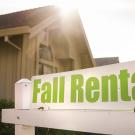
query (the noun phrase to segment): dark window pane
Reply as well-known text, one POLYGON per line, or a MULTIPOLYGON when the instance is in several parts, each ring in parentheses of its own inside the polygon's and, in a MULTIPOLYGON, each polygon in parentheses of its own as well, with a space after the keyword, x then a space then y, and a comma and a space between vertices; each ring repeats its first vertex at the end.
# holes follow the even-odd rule
POLYGON ((46 60, 51 61, 52 61, 53 57, 52 59, 52 55, 51 48, 43 45, 40 45, 39 52, 39 57, 46 60))

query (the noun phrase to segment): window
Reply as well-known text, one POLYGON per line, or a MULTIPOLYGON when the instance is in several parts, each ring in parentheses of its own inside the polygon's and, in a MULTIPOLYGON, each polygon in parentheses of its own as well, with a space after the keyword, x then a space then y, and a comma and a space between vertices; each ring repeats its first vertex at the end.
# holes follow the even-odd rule
POLYGON ((57 69, 55 64, 54 63, 53 57, 52 50, 50 46, 49 47, 42 44, 40 44, 39 49, 39 58, 38 73, 39 75, 48 74, 57 72, 57 69))

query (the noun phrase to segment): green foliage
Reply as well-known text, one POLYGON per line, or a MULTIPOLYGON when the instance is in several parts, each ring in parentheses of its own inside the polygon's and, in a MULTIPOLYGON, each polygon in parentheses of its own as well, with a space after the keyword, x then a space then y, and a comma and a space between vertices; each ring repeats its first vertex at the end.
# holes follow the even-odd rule
POLYGON ((0 102, 0 110, 3 109, 10 108, 14 108, 14 103, 12 101, 4 100, 6 99, 1 99, 0 102))
POLYGON ((14 107, 14 103, 11 101, 6 101, 8 100, 1 99, 0 102, 0 135, 14 135, 14 130, 15 132, 14 127, 14 125, 10 124, 6 124, 1 122, 1 110, 4 109, 9 108, 13 108, 14 107))
POLYGON ((83 132, 79 132, 66 130, 62 130, 54 129, 40 128, 36 128, 36 135, 103 135, 103 134, 89 133, 83 132))

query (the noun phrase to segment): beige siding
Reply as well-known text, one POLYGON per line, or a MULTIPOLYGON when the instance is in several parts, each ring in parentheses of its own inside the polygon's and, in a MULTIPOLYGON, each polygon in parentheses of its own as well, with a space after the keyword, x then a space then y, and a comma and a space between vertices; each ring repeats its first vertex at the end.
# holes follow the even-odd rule
POLYGON ((14 98, 14 84, 17 80, 17 68, 18 54, 18 50, 10 45, 6 43, 5 43, 3 39, 0 39, 0 98, 8 99, 13 100, 14 98))

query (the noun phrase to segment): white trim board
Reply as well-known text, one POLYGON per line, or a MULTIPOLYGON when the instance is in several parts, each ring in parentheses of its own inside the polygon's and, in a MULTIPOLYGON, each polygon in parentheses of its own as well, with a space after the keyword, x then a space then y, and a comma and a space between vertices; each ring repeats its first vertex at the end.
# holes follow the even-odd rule
POLYGON ((100 111, 80 110, 49 110, 45 111, 35 110, 23 110, 9 109, 6 109, 2 110, 2 122, 30 126, 45 127, 57 129, 61 129, 79 131, 87 132, 100 133, 118 135, 134 135, 135 133, 135 126, 134 128, 135 122, 135 113, 133 112, 126 112, 118 111, 120 112, 108 111, 100 111))

